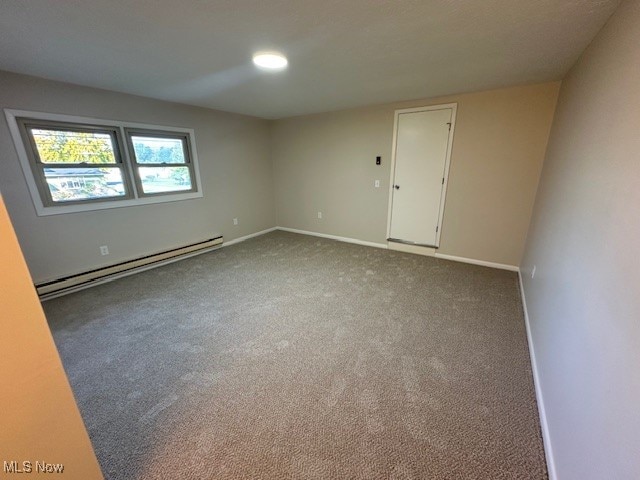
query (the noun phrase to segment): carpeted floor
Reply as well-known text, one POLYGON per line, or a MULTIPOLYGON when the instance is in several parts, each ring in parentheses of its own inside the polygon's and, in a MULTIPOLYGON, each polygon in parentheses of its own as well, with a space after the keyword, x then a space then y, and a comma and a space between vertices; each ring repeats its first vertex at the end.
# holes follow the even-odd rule
POLYGON ((186 478, 191 479, 547 479, 516 273, 275 231, 258 238, 44 303, 55 338, 106 479, 186 478))

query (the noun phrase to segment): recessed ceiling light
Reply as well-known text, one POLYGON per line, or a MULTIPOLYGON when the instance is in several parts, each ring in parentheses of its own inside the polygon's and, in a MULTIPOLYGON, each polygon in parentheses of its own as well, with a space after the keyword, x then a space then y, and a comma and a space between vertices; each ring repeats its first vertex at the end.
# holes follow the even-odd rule
POLYGON ((287 58, 283 55, 277 52, 258 52, 253 57, 253 61, 255 65, 261 68, 272 70, 281 70, 287 67, 288 63, 287 58))

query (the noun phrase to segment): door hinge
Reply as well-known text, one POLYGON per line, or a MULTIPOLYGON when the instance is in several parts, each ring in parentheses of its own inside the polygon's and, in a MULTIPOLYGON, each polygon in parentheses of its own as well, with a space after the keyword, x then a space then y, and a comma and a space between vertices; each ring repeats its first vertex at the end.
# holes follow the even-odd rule
POLYGON ((451 130, 452 122, 447 122, 447 126, 448 124, 449 132, 451 130))
POLYGON ((439 226, 436 226, 436 234, 438 232, 439 228, 439 226))
POLYGON ((443 186, 445 182, 445 178, 443 176, 442 180, 442 184, 443 186))

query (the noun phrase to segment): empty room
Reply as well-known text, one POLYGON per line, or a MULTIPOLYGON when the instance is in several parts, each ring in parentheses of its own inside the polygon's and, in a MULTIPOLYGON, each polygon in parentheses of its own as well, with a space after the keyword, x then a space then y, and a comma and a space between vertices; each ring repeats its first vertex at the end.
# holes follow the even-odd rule
POLYGON ((334 1, 3 0, 0 4, 0 319, 2 330, 0 357, 0 478, 139 479, 470 479, 632 480, 640 478, 640 258, 634 253, 640 242, 640 0, 334 1))

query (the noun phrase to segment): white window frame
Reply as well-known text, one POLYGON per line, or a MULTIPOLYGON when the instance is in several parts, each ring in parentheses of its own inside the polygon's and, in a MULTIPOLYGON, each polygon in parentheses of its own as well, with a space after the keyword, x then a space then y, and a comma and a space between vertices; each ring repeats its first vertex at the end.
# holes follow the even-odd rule
MULTIPOLYGON (((38 216, 45 216, 143 205, 187 200, 202 198, 204 194, 202 187, 197 154, 194 130, 189 128, 166 126, 109 120, 87 117, 10 109, 4 109, 10 131, 33 203, 38 216), (169 192, 151 195, 140 195, 135 187, 131 190, 132 197, 124 199, 118 198, 82 203, 48 205, 43 200, 34 174, 29 156, 25 147, 18 123, 17 118, 22 118, 37 121, 65 122, 83 125, 93 125, 113 127, 119 130, 122 141, 127 142, 126 129, 143 130, 186 135, 188 139, 190 160, 192 165, 194 190, 185 192, 169 192)), ((134 185, 134 178, 137 173, 135 160, 131 158, 128 146, 124 144, 115 147, 121 149, 123 157, 124 171, 134 185)))

